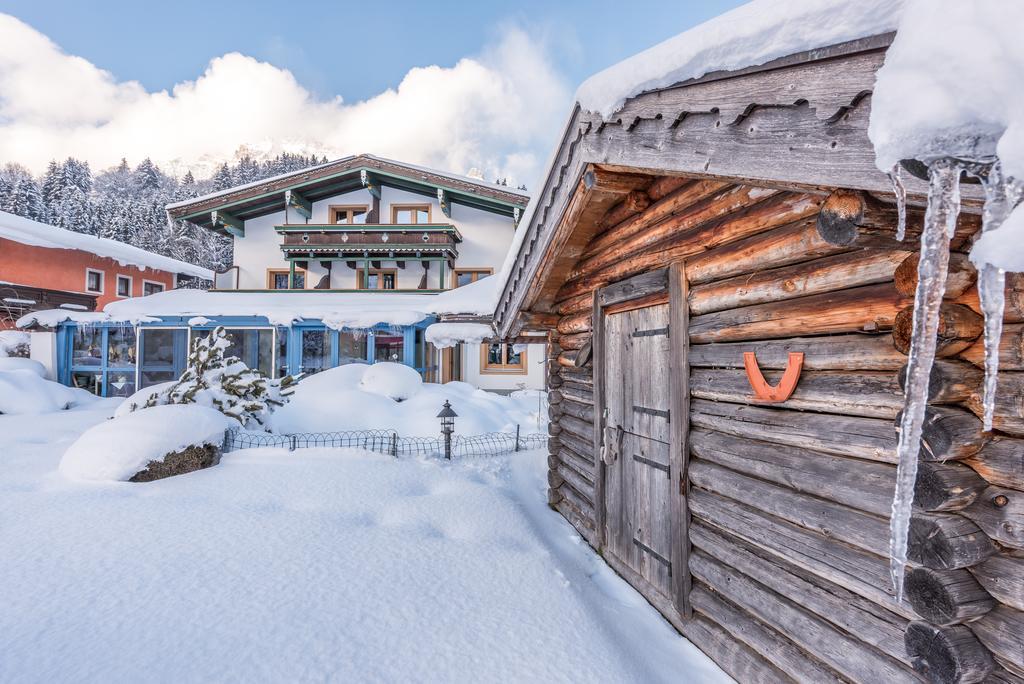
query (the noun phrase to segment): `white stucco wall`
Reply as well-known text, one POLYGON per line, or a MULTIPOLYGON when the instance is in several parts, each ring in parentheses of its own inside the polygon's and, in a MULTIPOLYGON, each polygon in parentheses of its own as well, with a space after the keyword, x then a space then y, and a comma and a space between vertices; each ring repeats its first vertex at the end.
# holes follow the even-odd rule
POLYGON ((545 389, 545 344, 530 344, 527 349, 526 374, 481 372, 481 344, 464 344, 462 352, 462 380, 483 389, 493 390, 545 389))
MULTIPOLYGON (((382 190, 380 217, 382 223, 391 223, 392 205, 411 204, 426 204, 431 207, 431 223, 453 223, 463 236, 456 268, 482 268, 499 269, 511 244, 514 228, 511 218, 458 204, 452 204, 452 218, 445 217, 436 198, 384 186, 382 190)), ((245 238, 234 238, 234 264, 239 267, 238 286, 242 289, 261 289, 267 287, 267 269, 287 269, 288 265, 280 250, 281 238, 274 230, 274 226, 285 223, 285 215, 282 211, 245 222, 245 238)), ((311 223, 327 223, 329 206, 350 204, 372 206, 372 198, 367 190, 359 190, 313 202, 311 223)), ((402 289, 417 289, 423 273, 421 263, 406 261, 406 268, 397 270, 397 288, 402 289)), ((350 289, 356 286, 356 274, 343 262, 335 262, 332 268, 331 287, 335 289, 350 289)), ((327 271, 311 259, 306 281, 306 288, 313 288, 327 271)), ((439 263, 432 262, 428 271, 427 288, 440 288, 439 263)), ((452 278, 451 270, 445 268, 445 287, 451 287, 452 278)), ((381 268, 397 268, 396 262, 384 260, 381 268)), ((299 223, 301 218, 293 211, 288 214, 292 223, 299 223)))

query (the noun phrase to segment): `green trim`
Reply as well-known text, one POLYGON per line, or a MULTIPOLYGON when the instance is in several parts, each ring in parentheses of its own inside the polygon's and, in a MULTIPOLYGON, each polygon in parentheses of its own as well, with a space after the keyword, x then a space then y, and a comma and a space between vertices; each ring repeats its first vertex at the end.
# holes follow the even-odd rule
POLYGON ((245 233, 244 228, 244 222, 224 211, 220 210, 213 210, 210 214, 211 225, 215 228, 220 227, 232 235, 238 237, 244 237, 245 233))
POLYGON ((312 217, 312 203, 301 195, 298 191, 289 189, 285 191, 285 202, 287 206, 295 209, 295 211, 308 220, 312 217))
MULTIPOLYGON (((311 257, 307 254, 310 250, 306 249, 300 254, 292 254, 284 253, 282 257, 288 260, 294 260, 301 261, 305 260, 322 261, 361 261, 367 259, 378 261, 449 261, 458 254, 451 254, 432 256, 424 256, 420 257, 404 255, 389 256, 388 254, 372 253, 368 257, 360 253, 356 255, 334 256, 317 254, 311 257)), ((333 251, 345 251, 347 248, 336 248, 332 246, 318 246, 319 249, 327 249, 333 251)))
POLYGON ((361 185, 370 193, 370 195, 378 200, 382 200, 382 194, 380 181, 368 170, 362 167, 359 171, 361 185))
POLYGON ((356 234, 361 233, 400 233, 405 234, 424 233, 448 233, 453 235, 458 242, 462 240, 461 233, 455 225, 451 224, 282 224, 274 226, 274 230, 280 234, 320 233, 356 234))

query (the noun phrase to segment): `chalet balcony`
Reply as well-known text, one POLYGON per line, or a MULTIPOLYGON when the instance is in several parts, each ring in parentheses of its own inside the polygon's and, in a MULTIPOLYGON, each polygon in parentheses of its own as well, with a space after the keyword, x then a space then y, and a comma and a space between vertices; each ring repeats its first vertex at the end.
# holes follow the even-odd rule
POLYGON ((457 245, 462 241, 462 236, 453 224, 287 224, 275 226, 275 230, 282 236, 281 248, 286 258, 310 258, 322 260, 395 259, 407 260, 424 259, 455 259, 458 255, 457 245))

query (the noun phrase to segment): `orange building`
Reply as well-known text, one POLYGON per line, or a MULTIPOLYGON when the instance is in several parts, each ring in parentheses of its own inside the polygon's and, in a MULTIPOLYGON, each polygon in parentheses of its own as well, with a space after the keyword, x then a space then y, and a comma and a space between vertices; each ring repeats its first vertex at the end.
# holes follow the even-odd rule
POLYGON ((122 242, 81 234, 0 211, 0 329, 12 328, 19 317, 32 311, 61 308, 77 311, 93 311, 120 299, 148 295, 176 287, 178 274, 212 280, 213 274, 210 270, 149 252, 122 242))

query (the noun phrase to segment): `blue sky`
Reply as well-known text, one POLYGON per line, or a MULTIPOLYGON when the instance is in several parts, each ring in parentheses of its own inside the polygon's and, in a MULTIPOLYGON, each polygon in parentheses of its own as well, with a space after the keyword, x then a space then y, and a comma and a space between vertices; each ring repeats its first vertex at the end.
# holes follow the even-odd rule
MULTIPOLYGON (((271 88, 259 77, 256 60, 292 73, 303 92, 287 95, 327 103, 339 97, 348 105, 363 101, 377 102, 375 117, 389 119, 395 107, 418 110, 417 99, 404 96, 388 109, 380 95, 398 87, 419 67, 442 66, 452 89, 437 88, 483 112, 492 109, 487 98, 519 98, 509 105, 526 111, 543 110, 527 130, 485 113, 475 121, 445 121, 452 113, 436 112, 433 125, 506 127, 516 140, 498 150, 483 131, 445 161, 458 166, 476 165, 493 173, 534 175, 563 115, 571 101, 571 91, 588 75, 742 3, 735 0, 645 2, 642 10, 620 1, 491 3, 485 2, 221 2, 186 0, 162 3, 0 0, 1 11, 48 39, 62 55, 85 59, 114 87, 107 99, 133 103, 131 113, 96 104, 75 115, 74 126, 86 126, 79 137, 42 141, 47 155, 57 155, 65 144, 70 153, 87 155, 96 147, 97 165, 107 163, 96 141, 91 148, 82 141, 96 137, 102 127, 125 135, 104 139, 104 147, 121 146, 129 156, 155 133, 139 129, 140 108, 155 121, 187 117, 180 105, 173 114, 152 112, 153 101, 141 108, 133 80, 151 95, 202 78, 221 57, 235 52, 253 59, 252 63, 219 66, 223 78, 209 81, 232 99, 225 106, 257 108, 271 88), (456 67, 465 58, 485 66, 506 82, 505 90, 485 92, 487 78, 475 78, 456 67), (249 78, 253 92, 234 86, 249 78)), ((320 136, 331 153, 342 153, 365 138, 370 145, 380 139, 365 121, 353 121, 338 111, 335 121, 295 133, 314 148, 320 136), (355 126, 368 135, 343 137, 337 130, 355 126)), ((4 69, 21 69, 16 78, 26 85, 33 67, 11 54, 6 65, 0 40, 0 127, 12 120, 13 87, 8 87, 5 112, 4 69)), ((239 133, 238 145, 287 138, 279 122, 239 133)), ((175 160, 173 148, 162 152, 166 164, 194 166, 203 150, 186 144, 175 160)), ((61 79, 36 78, 36 88, 54 88, 48 98, 60 102, 61 79)), ((435 151, 413 150, 411 162, 439 163, 435 151)), ((5 150, 0 129, 0 164, 28 147, 5 150)), ((208 150, 211 157, 224 157, 226 148, 208 150)), ((67 133, 67 121, 56 121, 53 128, 67 133)), ((26 54, 18 40, 7 49, 26 54)), ((47 53, 37 63, 58 58, 47 53)), ((307 119, 300 111, 285 114, 307 119)), ((84 108, 69 100, 67 107, 84 108)), ((33 47, 41 41, 27 37, 33 47)))

